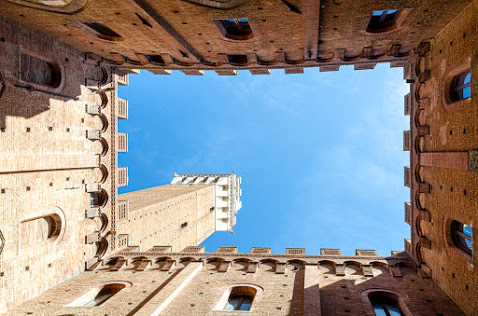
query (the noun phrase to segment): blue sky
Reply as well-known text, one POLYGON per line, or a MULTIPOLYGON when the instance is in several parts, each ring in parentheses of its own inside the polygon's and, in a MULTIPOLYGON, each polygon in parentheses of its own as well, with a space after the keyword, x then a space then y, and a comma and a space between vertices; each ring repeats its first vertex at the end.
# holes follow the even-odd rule
POLYGON ((129 186, 118 190, 123 193, 170 183, 174 171, 181 173, 228 173, 233 170, 243 178, 243 207, 239 212, 233 234, 226 232, 217 232, 205 241, 206 251, 211 252, 220 246, 238 246, 240 252, 249 252, 252 246, 272 247, 273 253, 284 253, 286 247, 305 247, 308 254, 319 254, 321 248, 340 248, 345 255, 354 254, 355 249, 376 249, 379 255, 389 255, 391 250, 403 250, 403 238, 409 238, 410 228, 404 221, 404 202, 409 200, 409 189, 403 186, 403 167, 409 164, 409 153, 403 151, 403 131, 409 129, 409 118, 403 115, 403 96, 407 93, 408 85, 402 80, 402 68, 389 68, 389 64, 379 64, 374 70, 354 71, 352 67, 342 67, 339 72, 319 72, 318 68, 305 69, 305 73, 300 75, 285 75, 283 70, 272 70, 270 75, 253 76, 247 71, 238 71, 238 76, 222 77, 211 71, 206 71, 204 76, 186 76, 177 70, 170 76, 157 76, 143 70, 140 75, 130 75, 130 85, 119 89, 119 96, 129 101, 129 120, 120 120, 119 131, 129 133, 129 153, 119 153, 119 165, 129 167, 129 186))

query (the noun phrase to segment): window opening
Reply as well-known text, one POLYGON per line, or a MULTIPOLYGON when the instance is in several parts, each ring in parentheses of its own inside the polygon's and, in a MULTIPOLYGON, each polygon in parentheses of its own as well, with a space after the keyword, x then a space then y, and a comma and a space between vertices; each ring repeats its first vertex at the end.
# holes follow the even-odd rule
POLYGON ((472 241, 472 231, 471 226, 462 223, 457 221, 452 221, 451 226, 451 233, 453 242, 456 247, 468 254, 471 255, 473 246, 472 241))
POLYGON ((108 27, 98 22, 74 22, 72 23, 78 26, 84 30, 89 32, 95 35, 99 38, 104 40, 113 41, 123 41, 124 39, 117 33, 108 27))
POLYGON ((468 70, 454 77, 452 81, 451 89, 450 94, 450 99, 453 101, 457 101, 469 98, 471 95, 471 72, 472 71, 468 70))
POLYGON ((373 11, 372 16, 369 23, 366 31, 370 33, 380 33, 390 31, 397 27, 397 19, 401 11, 402 10, 392 9, 390 10, 385 10, 373 11))
POLYGON ((398 305, 398 302, 392 298, 379 295, 380 296, 373 296, 370 300, 372 304, 374 312, 376 316, 401 316, 403 315, 398 305))
POLYGON ((232 311, 236 310, 243 311, 250 311, 254 297, 256 293, 256 289, 246 286, 239 286, 232 289, 225 307, 224 308, 225 311, 232 311))
POLYGON ((216 20, 214 21, 223 36, 230 39, 235 40, 247 40, 253 38, 254 34, 247 19, 245 18, 239 18, 235 19, 216 20))

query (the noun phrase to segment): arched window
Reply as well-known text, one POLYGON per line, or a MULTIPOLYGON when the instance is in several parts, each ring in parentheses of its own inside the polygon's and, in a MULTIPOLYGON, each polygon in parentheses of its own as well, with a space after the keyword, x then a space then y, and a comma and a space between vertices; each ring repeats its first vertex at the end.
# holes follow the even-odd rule
POLYGON ((466 99, 471 96, 471 74, 470 70, 468 70, 458 75, 453 78, 450 87, 450 101, 454 102, 466 99))
POLYGON ((90 307, 99 306, 109 299, 114 295, 124 288, 125 288, 125 285, 120 283, 114 283, 112 284, 108 284, 102 287, 100 291, 96 294, 94 298, 86 304, 85 303, 84 307, 90 307))
POLYGON ((25 220, 21 222, 21 230, 20 242, 21 248, 25 248, 40 243, 47 241, 53 241, 57 239, 60 234, 62 221, 59 215, 55 214, 51 214, 40 217, 25 220))
POLYGON ((249 311, 251 308, 253 300, 257 290, 251 287, 245 286, 235 286, 231 291, 227 302, 223 310, 228 311, 238 310, 243 311, 249 311))
POLYGON ((376 316, 399 316, 403 315, 400 309, 398 301, 394 296, 389 293, 384 293, 378 292, 380 293, 371 293, 369 296, 370 301, 372 304, 374 312, 376 316))
POLYGON ((124 38, 119 34, 107 26, 99 22, 71 22, 71 23, 84 31, 96 36, 101 39, 109 41, 124 41, 124 38))
POLYGON ((100 306, 106 302, 109 299, 122 290, 128 285, 129 286, 131 285, 126 282, 124 283, 109 283, 92 289, 68 305, 70 307, 95 307, 100 306))
POLYGON ((473 246, 472 243, 472 231, 471 226, 462 223, 454 220, 451 223, 451 235, 454 246, 466 253, 466 254, 471 255, 473 246))
POLYGON ((26 54, 21 53, 21 73, 20 77, 23 81, 35 84, 56 88, 60 85, 61 81, 61 72, 58 66, 39 58, 26 54))
POLYGON ((374 11, 371 18, 366 30, 369 33, 381 33, 390 31, 396 29, 398 26, 397 20, 402 10, 392 9, 390 10, 384 10, 374 11))
POLYGON ((241 18, 237 19, 215 20, 214 21, 223 36, 229 39, 236 40, 248 40, 254 37, 254 34, 251 28, 247 19, 245 18, 241 18))

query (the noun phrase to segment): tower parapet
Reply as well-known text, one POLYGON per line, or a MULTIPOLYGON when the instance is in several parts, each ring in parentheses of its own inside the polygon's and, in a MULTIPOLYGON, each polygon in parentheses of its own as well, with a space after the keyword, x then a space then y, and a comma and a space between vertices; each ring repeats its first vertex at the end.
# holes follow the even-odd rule
POLYGON ((233 172, 229 174, 180 174, 174 173, 174 177, 171 184, 176 185, 215 185, 215 231, 231 231, 236 222, 236 215, 238 210, 242 208, 242 202, 240 199, 242 192, 239 185, 242 183, 242 179, 233 172))

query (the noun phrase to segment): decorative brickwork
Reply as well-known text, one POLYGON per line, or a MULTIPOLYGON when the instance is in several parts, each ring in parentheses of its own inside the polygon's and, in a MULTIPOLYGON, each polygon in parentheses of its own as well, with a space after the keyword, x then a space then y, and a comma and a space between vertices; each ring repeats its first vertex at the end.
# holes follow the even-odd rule
POLYGON ((126 186, 128 183, 128 168, 126 167, 119 167, 117 168, 118 174, 117 186, 126 186))
POLYGON ((216 251, 215 253, 238 253, 238 248, 236 247, 219 247, 216 251))
POLYGON ((128 102, 129 101, 118 98, 117 99, 117 114, 119 119, 127 119, 128 117, 128 102))
POLYGON ((286 254, 289 255, 305 255, 305 248, 286 248, 286 254))
POLYGON ((253 254, 270 254, 271 252, 271 248, 265 247, 253 247, 250 253, 253 254))
POLYGON ((336 256, 340 256, 341 254, 341 253, 340 249, 335 249, 321 248, 320 253, 322 254, 320 255, 336 256))

